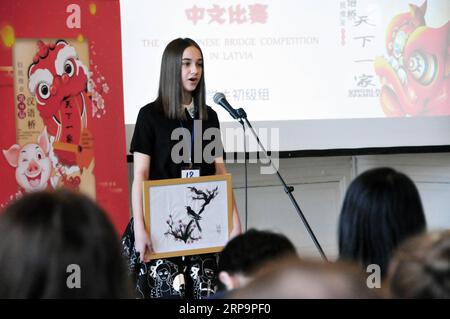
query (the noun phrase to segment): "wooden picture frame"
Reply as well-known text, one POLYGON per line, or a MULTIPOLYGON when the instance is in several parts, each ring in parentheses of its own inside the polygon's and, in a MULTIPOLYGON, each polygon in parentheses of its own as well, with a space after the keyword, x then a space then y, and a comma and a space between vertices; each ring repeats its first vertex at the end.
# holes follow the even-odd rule
POLYGON ((219 252, 227 242, 232 228, 232 183, 230 174, 185 178, 143 181, 143 206, 145 226, 149 232, 153 247, 153 253, 149 254, 151 259, 219 252))

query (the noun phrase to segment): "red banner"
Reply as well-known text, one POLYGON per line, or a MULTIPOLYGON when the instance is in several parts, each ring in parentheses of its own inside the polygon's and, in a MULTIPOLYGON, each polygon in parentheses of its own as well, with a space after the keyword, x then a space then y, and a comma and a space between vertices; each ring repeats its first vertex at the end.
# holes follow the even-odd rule
POLYGON ((1 128, 0 145, 2 152, 0 156, 0 204, 3 208, 10 202, 28 192, 65 187, 80 191, 95 199, 108 213, 118 232, 122 232, 129 219, 129 210, 123 105, 120 13, 119 0, 76 1, 46 0, 33 1, 23 0, 4 0, 0 5, 0 124, 1 128))

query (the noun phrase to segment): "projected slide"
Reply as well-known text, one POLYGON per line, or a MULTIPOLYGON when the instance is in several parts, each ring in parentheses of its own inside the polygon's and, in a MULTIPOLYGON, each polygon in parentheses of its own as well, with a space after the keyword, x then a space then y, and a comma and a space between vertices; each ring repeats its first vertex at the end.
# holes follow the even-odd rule
MULTIPOLYGON (((213 94, 222 91, 233 106, 245 108, 249 118, 256 123, 270 123, 279 128, 283 135, 284 121, 320 120, 326 131, 332 120, 447 117, 450 113, 450 2, 446 0, 352 0, 324 0, 320 1, 298 0, 268 1, 259 0, 185 1, 180 0, 155 3, 150 1, 121 1, 122 22, 125 108, 126 124, 135 123, 139 108, 156 98, 162 52, 168 41, 178 37, 191 37, 199 43, 204 52, 207 103, 215 108, 222 123, 233 121, 228 114, 212 101, 213 94)), ((377 143, 347 145, 345 141, 335 141, 323 146, 319 140, 318 145, 288 145, 287 149, 307 147, 319 148, 379 146, 377 143)), ((415 142, 389 140, 385 143, 379 136, 380 146, 409 145, 415 142)), ((443 143, 432 138, 424 144, 443 143)))
MULTIPOLYGON (((122 1, 123 12, 130 13, 122 17, 126 27, 123 34, 124 40, 135 39, 124 46, 124 58, 128 50, 141 50, 140 59, 125 59, 126 108, 138 108, 155 96, 159 75, 159 63, 163 48, 168 41, 181 35, 192 37, 203 47, 209 104, 214 93, 220 91, 226 94, 230 102, 245 108, 253 120, 262 120, 364 118, 393 116, 450 114, 449 79, 449 4, 447 0, 422 2, 418 5, 405 1, 294 1, 281 1, 175 1, 163 2, 155 6, 152 1, 122 1), (128 76, 139 73, 140 82, 128 76)), ((134 123, 137 112, 126 112, 126 123, 134 123)))

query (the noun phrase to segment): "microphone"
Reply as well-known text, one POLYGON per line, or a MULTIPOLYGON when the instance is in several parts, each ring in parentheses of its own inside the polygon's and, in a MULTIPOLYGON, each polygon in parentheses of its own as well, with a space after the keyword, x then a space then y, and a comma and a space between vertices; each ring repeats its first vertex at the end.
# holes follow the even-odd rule
POLYGON ((218 92, 214 95, 213 100, 216 104, 217 104, 221 105, 224 109, 228 111, 231 116, 235 119, 239 119, 241 118, 239 110, 234 109, 229 103, 226 99, 225 95, 223 93, 219 92, 218 92))

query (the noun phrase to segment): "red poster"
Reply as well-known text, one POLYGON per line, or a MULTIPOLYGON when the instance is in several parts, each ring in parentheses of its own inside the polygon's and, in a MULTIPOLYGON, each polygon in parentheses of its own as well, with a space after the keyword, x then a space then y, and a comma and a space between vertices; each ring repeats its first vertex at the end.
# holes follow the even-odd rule
POLYGON ((96 200, 108 213, 118 232, 122 232, 129 219, 128 184, 127 179, 122 77, 120 11, 118 0, 77 1, 45 0, 6 0, 0 4, 0 124, 1 128, 0 141, 0 204, 3 208, 12 200, 27 192, 65 187, 85 193, 96 200))

